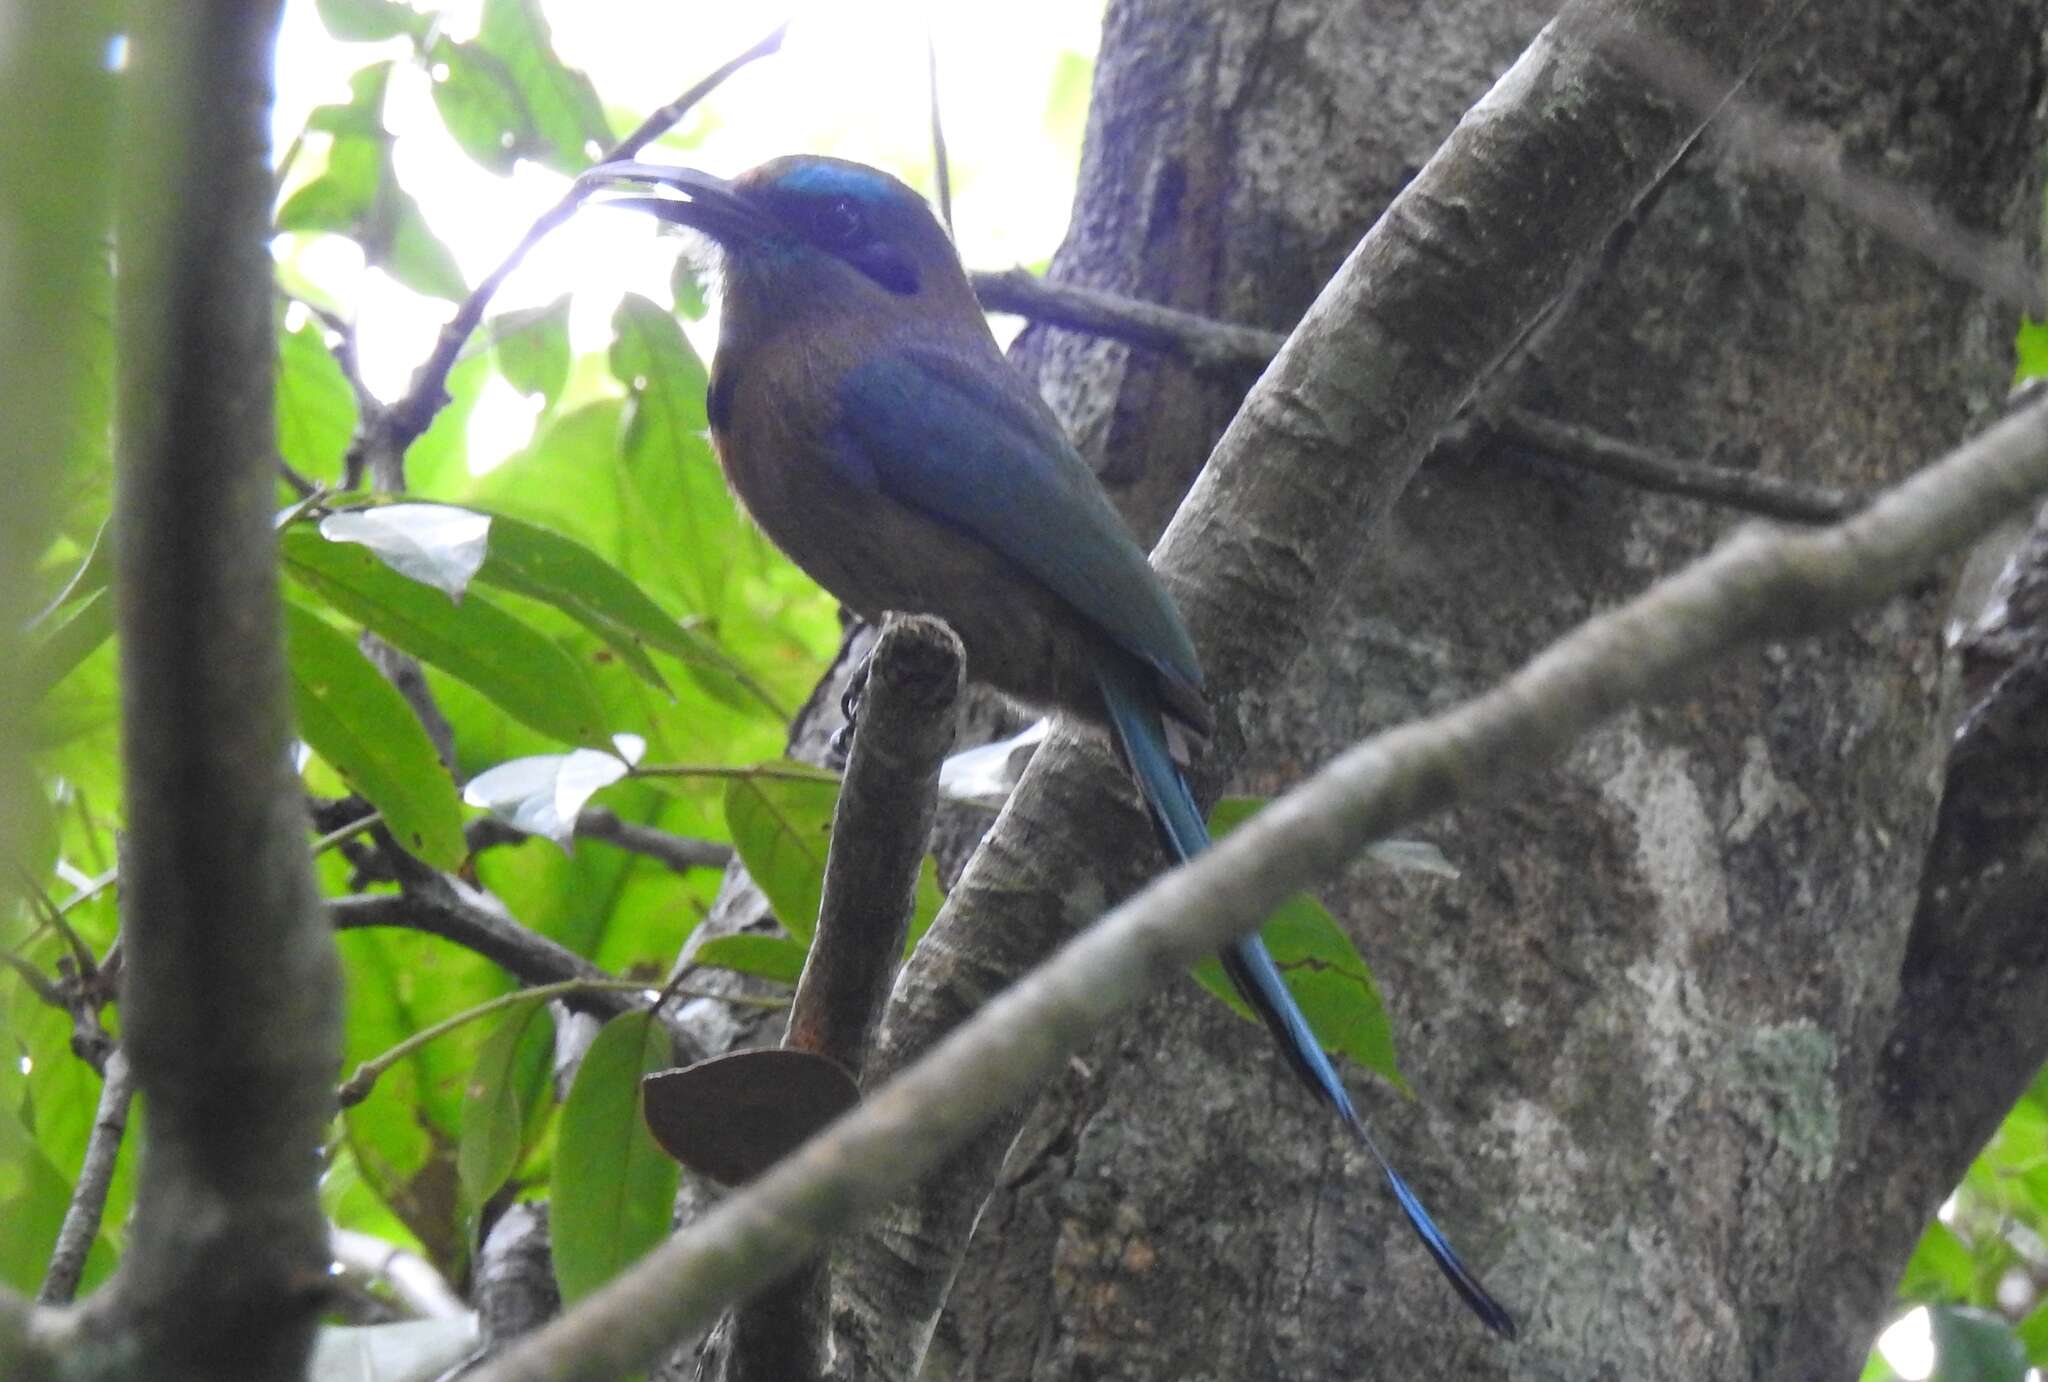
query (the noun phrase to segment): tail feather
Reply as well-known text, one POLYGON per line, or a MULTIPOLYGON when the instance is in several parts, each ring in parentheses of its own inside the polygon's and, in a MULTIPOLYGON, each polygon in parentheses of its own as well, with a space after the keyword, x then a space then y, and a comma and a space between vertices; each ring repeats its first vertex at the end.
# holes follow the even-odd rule
MULTIPOLYGON (((1264 942, 1254 933, 1233 943, 1220 959, 1235 988, 1275 1038, 1287 1063, 1309 1088, 1331 1106, 1373 1156, 1406 1219, 1441 1272, 1476 1315, 1497 1333, 1512 1340, 1518 1331, 1514 1319, 1465 1266, 1422 1204, 1387 1160, 1351 1100, 1330 1059, 1289 990, 1264 942)), ((1146 801, 1165 847, 1183 863, 1209 846, 1208 830, 1187 782, 1171 752, 1149 670, 1132 661, 1107 658, 1098 675, 1104 699, 1121 748, 1146 801)))

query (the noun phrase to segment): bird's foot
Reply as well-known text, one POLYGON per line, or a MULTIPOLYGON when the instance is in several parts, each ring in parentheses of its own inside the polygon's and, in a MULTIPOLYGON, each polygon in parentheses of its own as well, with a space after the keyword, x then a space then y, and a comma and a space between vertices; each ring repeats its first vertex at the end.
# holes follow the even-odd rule
POLYGON ((857 725, 860 706, 869 678, 872 654, 862 659, 855 668, 840 699, 840 706, 845 722, 832 736, 828 744, 828 753, 835 764, 843 770, 849 755, 857 725))

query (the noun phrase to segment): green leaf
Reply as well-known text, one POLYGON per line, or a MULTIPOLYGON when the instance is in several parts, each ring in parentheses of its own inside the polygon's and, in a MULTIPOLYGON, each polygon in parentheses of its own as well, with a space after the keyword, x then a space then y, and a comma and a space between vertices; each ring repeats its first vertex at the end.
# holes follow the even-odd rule
POLYGON ((452 251, 430 229, 416 200, 400 188, 385 192, 391 215, 388 235, 362 240, 369 263, 385 269, 400 283, 422 295, 459 303, 468 296, 468 287, 452 251))
POLYGON ((726 703, 757 711, 765 707, 779 718, 787 718, 751 673, 714 641, 674 619, 625 574, 582 544, 535 524, 482 508, 494 521, 489 554, 477 579, 552 605, 598 636, 650 685, 668 695, 671 690, 644 651, 650 646, 682 661, 698 682, 726 703))
POLYGON ((809 951, 808 942, 794 938, 745 934, 735 934, 708 939, 694 952, 692 963, 727 970, 794 986, 800 977, 809 951))
POLYGON ((838 777, 786 761, 772 765, 777 775, 757 774, 730 780, 725 795, 726 819, 733 843, 752 880, 761 889, 779 921, 794 936, 807 944, 815 932, 832 821, 839 791, 838 777), (790 769, 802 776, 780 775, 790 769))
MULTIPOLYGON (((1324 1046, 1383 1076, 1403 1092, 1410 1090, 1396 1063, 1390 1021, 1372 973, 1346 933, 1322 905, 1307 894, 1297 894, 1281 904, 1262 926, 1261 933, 1290 989, 1324 1046)), ((1244 1018, 1256 1020, 1214 958, 1195 968, 1195 979, 1244 1018)), ((1211 831, 1220 837, 1258 811, 1266 802, 1248 798, 1228 798, 1218 803, 1210 819, 1211 831)))
POLYGON ((1899 1294, 1902 1299, 1930 1302, 1970 1300, 1973 1295, 1976 1277, 1976 1265, 1971 1251, 1947 1225, 1936 1220, 1929 1223, 1901 1275, 1899 1294))
POLYGON ((327 133, 333 138, 323 173, 297 189, 277 212, 276 228, 281 231, 351 233, 357 222, 368 219, 389 166, 388 139, 382 124, 382 109, 393 64, 387 60, 368 65, 350 76, 350 101, 318 107, 308 117, 307 130, 327 133))
MULTIPOLYGON (((67 1209, 71 1187, 21 1122, 14 1108, 0 1108, 0 1221, 8 1226, 6 1234, 0 1234, 0 1283, 26 1294, 33 1294, 39 1286, 67 1209)), ((10 1050, 6 1057, 13 1061, 19 1058, 10 1050)))
POLYGON ((2036 1366, 2048 1363, 2048 1302, 2037 1306, 2016 1327, 2015 1334, 2025 1349, 2030 1362, 2036 1366))
POLYGON ((456 789, 419 721, 401 695, 358 650, 350 639, 309 611, 288 602, 285 606, 285 640, 299 733, 311 747, 384 816, 387 827, 403 848, 443 871, 459 868, 467 853, 456 789))
POLYGON ((509 174, 522 154, 532 155, 541 141, 513 78, 502 61, 477 43, 457 43, 443 36, 431 48, 434 102, 449 133, 473 160, 499 174, 509 174))
POLYGON ((568 322, 570 295, 565 293, 546 306, 501 313, 489 323, 489 335, 501 374, 522 394, 541 396, 550 410, 557 404, 568 377, 571 354, 568 322))
POLYGON ((945 900, 945 894, 940 885, 936 859, 928 853, 921 862, 916 884, 911 922, 906 938, 905 953, 906 957, 913 951, 935 920, 945 900))
POLYGON ((574 174, 591 165, 595 153, 612 144, 612 136, 594 86, 586 75, 563 64, 552 49, 551 35, 537 0, 485 0, 476 43, 499 61, 523 104, 533 132, 531 145, 519 151, 561 172, 574 174))
POLYGON ((480 1050, 472 1076, 464 1091, 461 1140, 457 1152, 457 1166, 466 1206, 473 1215, 479 1211, 513 1174, 522 1153, 527 1121, 521 1105, 520 1056, 522 1048, 552 1041, 553 1025, 542 1002, 525 1003, 498 1022, 480 1050))
POLYGON ((76 600, 50 620, 29 642, 25 652, 26 662, 22 672, 24 699, 31 703, 41 698, 114 633, 114 610, 111 592, 103 585, 81 600, 76 600))
POLYGON ((701 270, 687 255, 678 255, 671 273, 671 288, 676 314, 687 320, 698 321, 703 319, 708 309, 707 295, 701 270))
POLYGON ((1094 73, 1094 61, 1089 54, 1072 49, 1060 54, 1056 61, 1042 116, 1042 125, 1046 136, 1072 158, 1078 158, 1084 132, 1094 73))
POLYGON ((53 619, 68 605, 107 588, 111 579, 112 566, 111 519, 106 519, 99 524, 84 558, 45 608, 28 622, 25 631, 33 633, 53 619))
MULTIPOLYGON (((428 1255, 452 1280, 461 1276, 468 1253, 457 1160, 463 1096, 486 1032, 473 1023, 419 1047, 385 1071, 369 1097, 343 1111, 348 1147, 365 1186, 417 1237, 428 1255)), ((427 1026, 507 992, 513 985, 500 969, 475 954, 421 933, 386 928, 344 931, 335 938, 343 959, 347 995, 344 1069, 382 1053, 427 1026)))
POLYGON ((493 513, 491 541, 478 580, 554 606, 600 638, 648 683, 667 694, 669 687, 646 655, 646 644, 686 660, 703 660, 702 640, 681 627, 627 576, 581 543, 520 519, 493 513))
POLYGON ((301 474, 317 479, 336 480, 341 474, 343 458, 357 422, 358 410, 354 391, 326 342, 324 326, 311 319, 296 330, 280 334, 276 385, 276 418, 279 453, 301 474))
POLYGON ((454 498, 469 486, 467 427, 483 388, 493 374, 488 353, 477 352, 459 360, 450 371, 444 387, 449 400, 436 414, 428 430, 411 445, 405 459, 408 491, 421 497, 454 498))
MULTIPOLYGON (((673 616, 689 616, 692 635, 718 651, 745 648, 748 678, 780 706, 799 704, 839 645, 834 604, 765 543, 737 509, 704 436, 690 436, 681 452, 627 459, 620 451, 628 402, 616 397, 579 405, 569 401, 607 382, 589 376, 592 356, 575 362, 563 410, 545 420, 529 447, 455 493, 494 515, 520 517, 575 540, 618 568, 673 616), (697 553, 684 545, 684 534, 702 534, 724 572, 731 598, 715 610, 695 603, 697 553)), ((613 721, 646 734, 653 760, 750 761, 782 752, 788 715, 773 714, 738 682, 686 661, 687 686, 663 666, 677 699, 672 702, 640 678, 598 677, 599 690, 613 708, 613 721)), ((541 750, 537 745, 476 746, 480 764, 541 750)), ((701 794, 716 808, 724 784, 701 794)))
POLYGON ((583 1298, 661 1241, 668 1232, 679 1170, 654 1141, 640 1114, 640 1078, 674 1064, 667 1030, 648 1013, 629 1013, 607 1023, 584 1057, 562 1112, 555 1159, 550 1220, 555 1272, 565 1306, 583 1298))
POLYGON ((456 606, 443 594, 395 573, 365 549, 327 541, 302 528, 281 534, 280 553, 284 569, 298 582, 393 644, 464 681, 518 719, 543 733, 567 742, 602 748, 610 744, 603 731, 604 711, 578 664, 553 641, 473 594, 456 606))
POLYGON ((397 0, 316 0, 316 9, 330 34, 343 41, 379 41, 403 35, 419 36, 425 33, 433 18, 397 0))
POLYGON ((1929 1382, 2024 1382, 2028 1368, 2025 1350, 2003 1318, 1992 1312, 1967 1307, 1937 1306, 1929 1308, 1937 1364, 1929 1382))
POLYGON ((2016 360, 2015 383, 2048 375, 2048 323, 2023 320, 2016 334, 2016 360))
POLYGON ((306 127, 332 135, 325 171, 294 192, 277 212, 275 224, 278 231, 337 233, 356 239, 370 265, 382 268, 413 291, 458 302, 467 294, 466 286, 451 252, 431 233, 414 198, 398 181, 390 156, 391 140, 381 121, 391 62, 372 64, 352 76, 350 102, 316 108, 306 127))
POLYGON ((707 374, 674 317, 648 298, 628 293, 613 316, 614 341, 608 353, 611 370, 630 393, 623 449, 630 475, 648 487, 696 483, 702 494, 662 495, 655 502, 670 522, 662 532, 648 535, 658 543, 662 560, 680 576, 689 608, 714 616, 722 611, 731 564, 726 555, 736 515, 719 470, 678 469, 677 460, 703 448, 701 438, 709 424, 703 411, 707 374))

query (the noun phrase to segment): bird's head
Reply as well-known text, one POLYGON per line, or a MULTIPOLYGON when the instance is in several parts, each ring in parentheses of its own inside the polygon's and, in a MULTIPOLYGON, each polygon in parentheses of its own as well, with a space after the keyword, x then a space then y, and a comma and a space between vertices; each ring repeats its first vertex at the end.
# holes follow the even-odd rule
POLYGON ((582 176, 604 187, 650 187, 677 195, 608 197, 606 203, 641 210, 708 235, 722 250, 724 298, 728 311, 761 309, 793 316, 819 306, 877 314, 930 317, 934 311, 969 310, 980 316, 953 245, 923 199, 900 180, 864 164, 817 156, 785 156, 761 165, 730 181, 692 169, 631 162, 602 164, 582 176))

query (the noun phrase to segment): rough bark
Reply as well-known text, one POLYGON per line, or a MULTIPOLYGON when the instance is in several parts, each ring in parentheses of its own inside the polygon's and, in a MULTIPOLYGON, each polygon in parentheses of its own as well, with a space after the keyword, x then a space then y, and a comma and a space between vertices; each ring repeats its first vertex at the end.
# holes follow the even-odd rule
MULTIPOLYGON (((1189 990, 1163 999, 1077 1064, 1026 1123, 984 1216, 935 1351, 934 1374, 968 1377, 1854 1376, 1914 1235, 2009 1094, 1990 1079, 1916 1091, 1951 1105, 1917 1143, 1883 1148, 1937 1171, 1851 1194, 1882 1130, 1879 1059, 1893 1026, 1950 726, 1935 590, 1820 641, 1722 669, 1684 700, 1624 718, 1507 802, 1456 812, 1427 830, 1465 871, 1456 883, 1353 872, 1324 891, 1387 985, 1414 1104, 1365 1087, 1398 1161, 1529 1325, 1524 1345, 1498 1352, 1458 1312, 1355 1157, 1246 1029, 1189 990)), ((1758 176, 1708 138, 1641 210, 1508 397, 1666 451, 1860 490, 1955 442, 2004 391, 2012 319, 1779 180, 1758 176)), ((1527 13, 1492 5, 1130 3, 1109 13, 1074 228, 1056 274, 1253 324, 1287 327, 1337 261, 1528 37, 1527 13)), ((1288 676, 1237 708, 1252 743, 1240 785, 1272 791, 1365 731, 1478 690, 1567 625, 1702 551, 1733 521, 1713 510, 1549 468, 1476 457, 1424 470, 1355 570, 1316 573, 1343 593, 1288 676)), ((1977 230, 2029 234, 2037 202, 2041 5, 2033 0, 1934 5, 1866 1, 1812 8, 1749 89, 1834 133, 1846 158, 1903 182, 1977 230)), ((1051 334, 1028 347, 1047 393, 1142 523, 1158 525, 1236 404, 1234 391, 1116 347, 1051 334)), ((2027 1029, 2011 1068, 2033 1069, 2043 1039, 2027 1029)))

